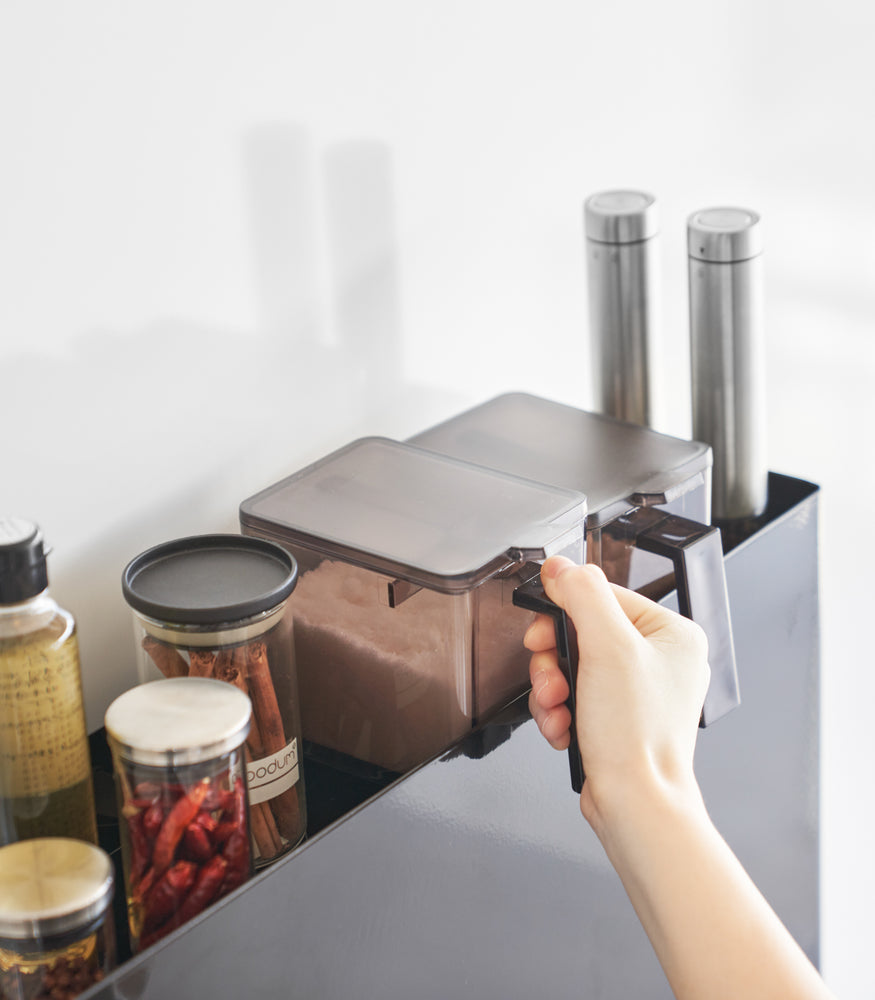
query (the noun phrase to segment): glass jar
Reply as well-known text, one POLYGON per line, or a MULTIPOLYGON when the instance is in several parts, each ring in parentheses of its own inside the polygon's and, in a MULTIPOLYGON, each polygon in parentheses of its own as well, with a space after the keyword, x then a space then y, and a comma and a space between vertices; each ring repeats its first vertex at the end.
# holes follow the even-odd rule
POLYGON ((22 519, 0 518, 0 844, 36 837, 71 837, 98 843, 89 751, 75 620, 54 601, 49 591, 43 537, 37 525, 22 519))
POLYGON ((251 710, 249 698, 229 685, 207 678, 186 677, 155 681, 131 689, 114 700, 105 713, 105 728, 114 763, 130 939, 134 952, 150 946, 247 880, 252 871, 243 745, 249 730, 251 710))
POLYGON ((252 704, 252 723, 246 746, 248 790, 255 865, 261 869, 301 843, 306 833, 306 810, 301 753, 301 726, 291 620, 286 601, 297 583, 297 562, 283 547, 269 541, 235 535, 203 535, 171 541, 148 550, 130 562, 123 574, 123 594, 133 610, 139 677, 144 682, 165 677, 196 676, 224 680, 249 696, 252 704))
POLYGON ((70 1000, 100 980, 115 966, 115 944, 112 906, 114 878, 112 862, 105 852, 92 844, 69 838, 35 838, 0 848, 0 997, 6 1000, 70 1000))

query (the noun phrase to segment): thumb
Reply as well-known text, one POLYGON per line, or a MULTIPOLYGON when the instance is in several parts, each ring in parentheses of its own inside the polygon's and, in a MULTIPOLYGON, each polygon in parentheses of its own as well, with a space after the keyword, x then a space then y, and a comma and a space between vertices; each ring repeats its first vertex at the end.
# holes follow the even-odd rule
POLYGON ((637 638, 637 632, 602 570, 594 564, 579 565, 562 556, 552 556, 542 565, 541 576, 545 592, 550 599, 564 609, 574 622, 582 652, 589 636, 601 637, 607 627, 611 631, 630 638, 637 638))

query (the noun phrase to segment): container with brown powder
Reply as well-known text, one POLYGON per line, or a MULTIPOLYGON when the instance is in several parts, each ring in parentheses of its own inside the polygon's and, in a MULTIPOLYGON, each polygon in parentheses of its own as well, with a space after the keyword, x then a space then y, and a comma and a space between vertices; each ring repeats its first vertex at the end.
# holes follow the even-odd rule
POLYGON ((243 502, 240 511, 242 531, 278 542, 293 553, 301 571, 292 607, 304 738, 317 746, 397 773, 406 771, 438 753, 524 690, 528 682, 528 656, 521 642, 532 615, 512 605, 513 590, 538 572, 537 563, 556 551, 583 562, 586 501, 582 493, 536 483, 382 438, 360 439, 243 502))

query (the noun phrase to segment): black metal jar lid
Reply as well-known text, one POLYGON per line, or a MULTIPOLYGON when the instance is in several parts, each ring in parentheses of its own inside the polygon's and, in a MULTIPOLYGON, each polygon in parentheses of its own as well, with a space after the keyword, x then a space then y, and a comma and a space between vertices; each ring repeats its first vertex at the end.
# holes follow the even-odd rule
POLYGON ((123 572, 122 587, 126 602, 136 611, 151 618, 182 625, 210 625, 238 621, 265 613, 283 602, 296 586, 298 568, 295 558, 282 547, 267 540, 232 534, 212 534, 182 538, 160 544, 145 551, 130 562, 123 572))

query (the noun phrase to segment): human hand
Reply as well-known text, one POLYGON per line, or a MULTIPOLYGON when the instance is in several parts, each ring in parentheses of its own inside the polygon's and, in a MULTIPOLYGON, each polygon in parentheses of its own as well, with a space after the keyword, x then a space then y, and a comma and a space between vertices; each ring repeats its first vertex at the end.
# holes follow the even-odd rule
MULTIPOLYGON (((569 614, 577 629, 579 652, 576 728, 586 777, 580 808, 597 833, 619 808, 655 784, 695 785, 692 766, 698 723, 710 676, 705 635, 697 625, 635 592, 610 584, 600 569, 593 565, 579 566, 562 557, 552 557, 543 564, 541 575, 546 595, 569 614)), ((523 641, 532 654, 530 665, 532 689, 528 705, 543 735, 557 750, 569 747, 571 714, 565 704, 569 687, 558 666, 553 619, 543 614, 531 625, 523 641)))

